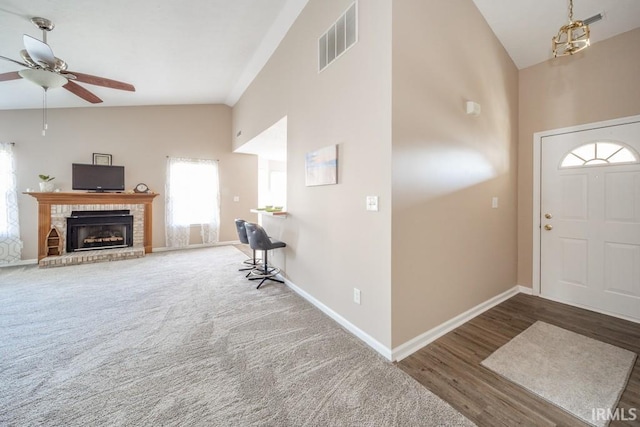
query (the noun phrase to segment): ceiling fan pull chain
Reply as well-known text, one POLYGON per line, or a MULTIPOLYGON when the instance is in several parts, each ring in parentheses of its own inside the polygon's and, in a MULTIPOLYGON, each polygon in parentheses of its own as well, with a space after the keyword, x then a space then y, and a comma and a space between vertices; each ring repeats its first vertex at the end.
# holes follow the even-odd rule
POLYGON ((43 88, 43 117, 42 119, 43 121, 42 136, 45 136, 48 125, 47 124, 47 88, 43 88))

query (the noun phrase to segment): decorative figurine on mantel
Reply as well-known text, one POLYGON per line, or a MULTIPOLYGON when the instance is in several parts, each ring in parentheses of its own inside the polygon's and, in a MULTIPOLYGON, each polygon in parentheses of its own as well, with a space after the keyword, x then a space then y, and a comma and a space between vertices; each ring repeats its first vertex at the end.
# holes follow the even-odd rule
POLYGON ((48 175, 39 174, 41 175, 38 175, 41 181, 39 184, 40 190, 42 192, 53 192, 54 190, 54 185, 52 181, 56 178, 55 177, 51 177, 48 175))

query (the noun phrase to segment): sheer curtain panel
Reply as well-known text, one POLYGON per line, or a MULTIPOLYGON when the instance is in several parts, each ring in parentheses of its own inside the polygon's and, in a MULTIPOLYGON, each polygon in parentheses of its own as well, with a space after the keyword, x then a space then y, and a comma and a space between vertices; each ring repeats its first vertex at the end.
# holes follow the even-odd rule
POLYGON ((192 226, 199 226, 201 239, 198 243, 211 244, 219 241, 220 210, 219 205, 219 185, 218 162, 214 160, 178 158, 168 157, 167 162, 165 200, 166 246, 173 248, 185 247, 194 242, 190 242, 190 231, 192 226))
POLYGON ((20 237, 15 167, 15 161, 13 151, 13 144, 9 143, 0 143, 0 264, 7 264, 21 260, 22 241, 20 237))

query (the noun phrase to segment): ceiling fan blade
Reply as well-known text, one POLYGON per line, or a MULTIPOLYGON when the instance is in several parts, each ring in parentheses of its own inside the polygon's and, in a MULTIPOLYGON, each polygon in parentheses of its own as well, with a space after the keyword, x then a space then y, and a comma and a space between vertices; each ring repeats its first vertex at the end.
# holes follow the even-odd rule
POLYGON ((54 69, 56 64, 56 59, 49 45, 39 40, 28 35, 24 34, 23 37, 23 42, 26 50, 30 57, 33 61, 50 69, 54 69))
POLYGON ((63 86, 64 88, 81 98, 93 104, 102 103, 102 99, 101 99, 91 92, 79 85, 72 81, 68 81, 68 83, 63 86))
POLYGON ((0 74, 0 81, 7 81, 14 80, 22 78, 17 71, 15 72, 11 72, 0 74))
POLYGON ((67 71, 75 76, 76 76, 76 81, 89 84, 116 89, 135 92, 135 87, 130 84, 118 81, 96 76, 80 73, 73 71, 67 71))
POLYGON ((14 63, 25 67, 29 67, 31 66, 27 64, 10 58, 6 57, 0 55, 0 59, 3 59, 14 63))

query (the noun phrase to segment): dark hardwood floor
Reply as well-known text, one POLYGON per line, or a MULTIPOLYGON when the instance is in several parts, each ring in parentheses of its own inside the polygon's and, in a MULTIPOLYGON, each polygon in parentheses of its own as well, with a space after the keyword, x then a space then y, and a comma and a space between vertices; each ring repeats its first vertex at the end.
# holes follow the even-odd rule
POLYGON ((239 250, 249 257, 253 257, 253 253, 249 245, 245 244, 234 244, 233 246, 237 249, 239 250))
MULTIPOLYGON (((640 355, 640 324, 626 321, 528 295, 518 294, 435 341, 397 364, 402 369, 434 393, 445 400, 479 426, 586 426, 583 422, 539 397, 508 381, 480 365, 481 361, 538 320, 635 352, 640 355)), ((634 407, 638 420, 612 421, 610 426, 640 426, 640 359, 637 359, 627 386, 621 397, 618 408, 628 413, 634 407)))

